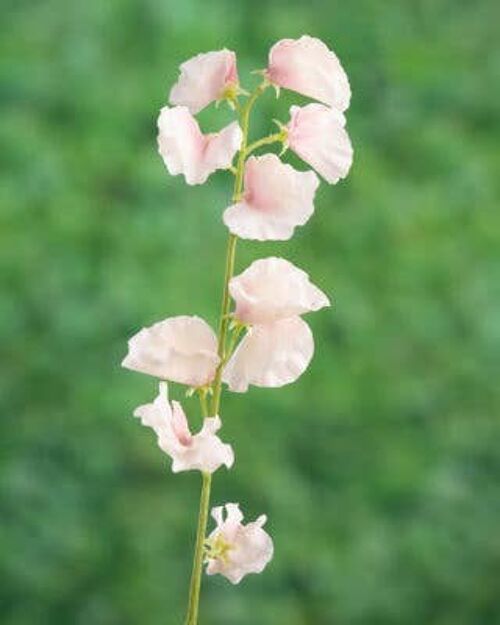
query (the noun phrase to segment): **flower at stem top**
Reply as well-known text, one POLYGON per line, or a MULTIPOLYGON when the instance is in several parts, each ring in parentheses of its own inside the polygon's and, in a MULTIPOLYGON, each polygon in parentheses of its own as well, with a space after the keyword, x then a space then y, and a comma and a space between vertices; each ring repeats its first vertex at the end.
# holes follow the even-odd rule
POLYGON ((193 115, 198 113, 212 102, 226 99, 233 100, 239 91, 239 83, 235 52, 226 49, 199 54, 180 65, 181 75, 170 91, 169 102, 174 105, 186 106, 193 115))
POLYGON ((128 341, 128 352, 122 363, 123 367, 162 379, 187 385, 193 387, 201 387, 210 384, 215 377, 216 369, 220 361, 217 351, 217 338, 211 327, 202 319, 196 316, 178 316, 165 319, 141 330, 128 341))
POLYGON ((290 240, 296 226, 304 225, 314 212, 313 200, 320 181, 313 171, 302 172, 283 162, 274 154, 265 154, 259 157, 251 156, 245 164, 244 181, 244 190, 241 198, 225 210, 223 217, 224 222, 231 232, 243 239, 264 240, 290 240))
POLYGON ((246 574, 262 572, 272 558, 274 549, 272 539, 263 527, 267 520, 265 515, 260 516, 257 520, 246 525, 242 524, 243 516, 239 508, 239 504, 229 502, 225 507, 225 516, 223 506, 212 508, 212 516, 217 525, 206 541, 206 555, 205 559, 208 564, 206 571, 208 575, 221 574, 234 584, 238 584, 246 574))
POLYGON ((185 106, 178 106, 173 108, 163 107, 158 118, 158 150, 164 161, 166 167, 171 175, 183 174, 187 183, 191 185, 203 184, 212 173, 218 169, 229 169, 233 159, 241 144, 242 138, 242 132, 237 122, 233 122, 216 133, 206 134, 202 133, 196 120, 185 106))
POLYGON ((172 468, 173 473, 182 471, 195 470, 212 473, 224 463, 229 469, 234 461, 234 454, 231 446, 222 442, 216 433, 221 427, 220 417, 205 418, 201 431, 194 435, 191 434, 186 416, 180 403, 175 401, 169 403, 167 383, 162 382, 159 386, 159 392, 153 403, 140 406, 134 411, 134 416, 140 418, 142 424, 153 429, 158 437, 158 446, 173 459, 172 468))
POLYGON ((268 80, 277 88, 282 87, 302 94, 336 108, 342 112, 348 108, 351 94, 348 78, 337 56, 319 39, 305 35, 297 39, 284 39, 277 42, 270 50, 268 67, 265 73, 268 80))

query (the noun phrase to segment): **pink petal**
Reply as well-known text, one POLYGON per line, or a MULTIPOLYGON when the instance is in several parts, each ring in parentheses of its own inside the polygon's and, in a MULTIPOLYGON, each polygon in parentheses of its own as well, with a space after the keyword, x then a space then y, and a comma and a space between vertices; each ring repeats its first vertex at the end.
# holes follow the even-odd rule
POLYGON ((352 164, 353 156, 353 149, 348 135, 345 129, 345 118, 343 114, 335 109, 319 104, 313 103, 303 107, 292 106, 290 110, 291 119, 287 127, 288 132, 287 141, 289 147, 328 181, 333 184, 347 175, 352 164))
POLYGON ((269 80, 275 85, 295 91, 343 111, 348 108, 351 94, 348 78, 336 55, 319 39, 305 35, 296 40, 284 39, 279 41, 270 49, 267 75, 269 80))
POLYGON ((245 187, 242 201, 229 207, 224 212, 224 222, 231 232, 244 239, 269 240, 285 240, 291 237, 296 226, 305 224, 314 211, 313 198, 320 181, 313 171, 301 172, 284 163, 274 154, 266 154, 259 157, 249 157, 245 167, 245 187))
POLYGON ((264 387, 279 387, 294 382, 306 369, 312 357, 314 350, 314 342, 310 327, 299 317, 292 317, 275 322, 251 327, 238 346, 225 368, 223 374, 223 381, 227 383, 231 391, 238 392, 245 392, 249 385, 264 387))
POLYGON ((217 337, 208 324, 201 318, 194 316, 179 316, 166 319, 142 330, 129 340, 129 351, 122 363, 123 367, 167 380, 195 387, 204 386, 213 380, 219 360, 217 353, 217 337))
POLYGON ((152 428, 156 433, 159 447, 173 459, 172 472, 195 470, 212 473, 224 463, 229 469, 234 461, 234 454, 231 446, 222 442, 216 433, 222 425, 218 416, 205 419, 201 431, 191 436, 186 416, 179 402, 168 402, 168 391, 166 383, 160 383, 159 393, 153 403, 140 406, 134 411, 134 415, 141 419, 142 424, 152 428))
POLYGON ((245 271, 231 280, 229 286, 230 293, 236 304, 235 317, 240 321, 247 324, 260 324, 300 315, 307 312, 315 311, 331 304, 323 292, 310 282, 308 274, 283 258, 271 257, 254 261, 245 271))
POLYGON ((212 515, 218 525, 210 535, 208 540, 220 538, 230 547, 223 557, 214 557, 209 559, 207 570, 207 575, 221 574, 234 584, 238 584, 245 575, 253 573, 261 573, 272 558, 274 549, 272 539, 262 528, 266 521, 264 514, 255 521, 246 525, 242 524, 243 517, 238 504, 225 504, 227 515, 225 520, 223 514, 223 507, 213 508, 212 515))
POLYGON ((181 74, 177 82, 171 90, 169 99, 171 104, 175 105, 186 106, 192 114, 196 114, 211 103, 223 98, 226 89, 238 85, 238 78, 235 53, 226 49, 199 54, 180 65, 181 74))
POLYGON ((233 122, 217 133, 202 135, 198 123, 185 107, 180 107, 173 108, 163 107, 158 118, 158 149, 170 174, 173 175, 184 174, 187 183, 191 185, 204 183, 210 175, 218 169, 226 169, 230 167, 235 154, 239 149, 242 137, 241 130, 237 122, 233 122))

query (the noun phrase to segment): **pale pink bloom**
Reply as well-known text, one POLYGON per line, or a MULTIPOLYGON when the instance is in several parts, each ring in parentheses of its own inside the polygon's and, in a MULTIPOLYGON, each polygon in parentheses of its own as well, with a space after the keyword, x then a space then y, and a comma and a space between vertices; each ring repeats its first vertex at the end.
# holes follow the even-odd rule
POLYGON ((271 49, 269 55, 269 63, 266 75, 273 85, 295 91, 343 111, 348 108, 351 94, 348 78, 337 56, 319 39, 305 35, 298 39, 284 39, 277 42, 271 49))
POLYGON ((271 257, 254 261, 246 270, 239 275, 232 278, 229 284, 229 291, 236 304, 234 316, 238 320, 246 324, 261 324, 299 315, 312 311, 316 311, 331 304, 326 295, 318 288, 310 282, 308 274, 283 258, 271 257))
POLYGON ((261 387, 279 387, 294 382, 306 369, 312 358, 314 350, 314 343, 312 333, 308 325, 299 317, 291 317, 277 321, 250 327, 231 357, 223 372, 223 381, 228 384, 230 390, 236 392, 245 392, 250 384, 261 387))
POLYGON ((231 446, 222 442, 216 433, 221 427, 220 417, 205 418, 202 429, 195 435, 191 434, 186 416, 180 403, 175 401, 169 403, 167 383, 162 382, 159 386, 159 394, 152 403, 139 406, 134 412, 134 416, 140 418, 142 424, 153 429, 157 435, 159 447, 173 459, 172 468, 173 473, 182 471, 195 470, 212 473, 224 463, 229 469, 234 461, 234 454, 231 446))
POLYGON ((274 154, 266 154, 259 157, 251 156, 247 161, 245 167, 244 192, 240 201, 226 209, 223 216, 224 222, 232 233, 244 239, 265 240, 285 240, 291 237, 296 226, 304 225, 311 216, 314 210, 313 198, 320 181, 313 171, 301 172, 284 163, 274 154))
POLYGON ((224 519, 223 506, 213 508, 211 514, 217 526, 207 539, 208 549, 206 560, 208 564, 206 571, 208 575, 221 574, 234 584, 238 584, 246 574, 262 572, 273 556, 274 549, 272 539, 263 527, 267 520, 266 515, 261 515, 256 521, 243 525, 243 516, 239 508, 239 504, 229 503, 225 505, 226 514, 224 519))
POLYGON ((352 164, 353 156, 353 149, 348 135, 345 128, 345 117, 341 112, 320 104, 312 103, 303 107, 293 106, 290 109, 291 120, 286 127, 287 137, 285 144, 312 167, 330 183, 335 184, 340 178, 345 178, 352 164))
POLYGON ((158 150, 168 170, 171 175, 183 174, 187 183, 191 185, 204 183, 210 175, 218 169, 226 169, 230 167, 235 154, 239 150, 242 138, 242 132, 237 122, 233 122, 217 133, 203 134, 200 129, 197 121, 183 105, 173 108, 163 107, 158 118, 158 150))
POLYGON ((128 343, 129 351, 122 363, 123 367, 154 376, 158 378, 188 385, 194 387, 199 387, 209 384, 214 378, 216 370, 220 360, 217 351, 217 337, 208 324, 202 319, 196 316, 176 316, 156 323, 150 327, 144 328, 130 339, 128 343))
POLYGON ((181 74, 177 82, 171 89, 169 100, 171 104, 186 106, 190 111, 194 115, 213 102, 224 98, 226 93, 233 91, 238 88, 238 77, 235 52, 226 49, 199 54, 180 65, 181 74))

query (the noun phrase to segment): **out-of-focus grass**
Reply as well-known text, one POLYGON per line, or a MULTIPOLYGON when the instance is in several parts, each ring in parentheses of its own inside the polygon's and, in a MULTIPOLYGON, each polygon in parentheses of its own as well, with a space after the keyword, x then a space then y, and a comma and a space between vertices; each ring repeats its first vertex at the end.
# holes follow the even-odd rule
MULTIPOLYGON (((203 187, 187 188, 180 178, 169 178, 155 150, 155 118, 182 61, 198 52, 227 46, 238 51, 241 77, 247 85, 247 70, 264 67, 269 46, 278 39, 307 33, 321 37, 339 53, 350 76, 354 96, 347 120, 357 155, 348 181, 319 191, 315 218, 288 243, 240 245, 238 268, 261 256, 279 253, 305 268, 336 301, 333 309, 310 316, 318 350, 312 366, 296 385, 275 391, 257 390, 224 398, 224 438, 234 443, 238 462, 232 471, 216 473, 214 502, 239 501, 250 517, 267 512, 277 557, 264 575, 247 578, 238 589, 215 577, 204 582, 203 625, 493 625, 499 622, 500 536, 499 385, 500 316, 499 113, 495 84, 499 69, 497 2, 412 2, 311 2, 107 0, 26 2, 6 0, 2 6, 0 48, 1 280, 0 322, 2 410, 0 472, 0 616, 3 625, 75 624, 116 625, 181 623, 185 605, 199 485, 197 474, 172 475, 152 436, 130 417, 133 408, 155 396, 155 381, 119 369, 128 337, 143 325, 174 314, 199 314, 216 323, 226 234, 219 218, 229 199, 230 174, 218 173, 203 187)), ((285 120, 294 96, 284 93, 277 102, 269 92, 258 106, 253 125, 255 138, 269 131, 272 116, 285 120)), ((220 127, 230 116, 222 110, 202 114, 204 129, 220 127)), ((186 400, 186 409, 196 417, 196 401, 186 400)))

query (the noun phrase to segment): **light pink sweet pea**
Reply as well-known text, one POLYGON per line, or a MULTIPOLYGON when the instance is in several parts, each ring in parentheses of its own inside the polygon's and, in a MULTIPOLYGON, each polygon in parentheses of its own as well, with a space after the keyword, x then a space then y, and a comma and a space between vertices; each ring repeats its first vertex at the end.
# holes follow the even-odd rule
POLYGON ((122 363, 123 367, 150 375, 165 380, 176 382, 194 387, 200 387, 208 384, 214 379, 216 370, 220 360, 217 351, 217 338, 211 327, 201 318, 194 316, 178 316, 169 318, 143 329, 131 338, 128 343, 128 353, 122 363))
POLYGON ((259 157, 251 156, 247 161, 245 166, 244 189, 241 200, 225 210, 223 217, 224 222, 231 232, 241 238, 257 240, 288 240, 293 234, 295 227, 306 223, 314 211, 313 198, 320 182, 315 173, 311 171, 301 172, 284 163, 274 154, 265 154, 259 157))
POLYGON ((170 104, 186 106, 192 114, 196 114, 211 103, 223 99, 229 93, 237 91, 239 83, 236 62, 236 54, 232 51, 225 49, 199 54, 180 65, 181 74, 176 84, 172 87, 169 98, 170 104))
POLYGON ((235 308, 234 317, 239 321, 246 324, 263 324, 317 310, 330 305, 328 297, 318 288, 310 282, 308 274, 283 258, 271 257, 254 261, 245 271, 231 279, 229 285, 229 291, 235 302, 235 308))
POLYGON ((208 564, 206 571, 208 575, 221 574, 234 584, 238 584, 245 575, 262 572, 272 558, 274 550, 272 539, 263 527, 267 520, 265 515, 260 516, 256 521, 243 525, 243 516, 239 508, 239 504, 229 502, 225 507, 226 514, 224 517, 224 506, 212 508, 212 517, 216 522, 217 526, 207 539, 208 548, 206 558, 208 564))
POLYGON ((348 78, 337 56, 319 39, 305 35, 298 39, 284 39, 277 42, 270 50, 268 67, 266 73, 268 80, 277 87, 281 87, 295 91, 343 111, 348 108, 351 94, 348 78))
POLYGON ((233 122, 217 133, 203 134, 200 129, 198 123, 185 106, 178 106, 173 108, 163 107, 158 118, 158 150, 164 161, 166 167, 171 175, 183 174, 187 183, 191 185, 204 183, 210 175, 218 169, 226 169, 230 167, 235 154, 239 150, 242 138, 242 132, 237 122, 233 122))
POLYGON ((317 103, 312 103, 303 107, 293 106, 290 109, 291 120, 286 127, 287 138, 285 144, 329 182, 333 184, 346 177, 352 164, 353 156, 353 149, 348 135, 345 129, 345 117, 340 111, 317 103))
POLYGON ((134 410, 134 416, 140 418, 142 424, 153 429, 157 436, 159 447, 173 459, 172 470, 175 473, 182 471, 195 470, 212 473, 223 464, 230 468, 234 461, 234 454, 231 446, 222 442, 216 433, 221 427, 220 417, 205 418, 201 431, 194 435, 190 432, 186 416, 180 403, 175 401, 169 403, 167 383, 162 382, 159 386, 159 393, 153 403, 143 405, 134 410))
POLYGON ((308 367, 314 352, 314 340, 309 326, 299 317, 291 317, 276 321, 250 327, 246 334, 237 347, 223 371, 223 380, 232 392, 245 392, 250 385, 274 388, 279 387, 296 381, 308 367))

